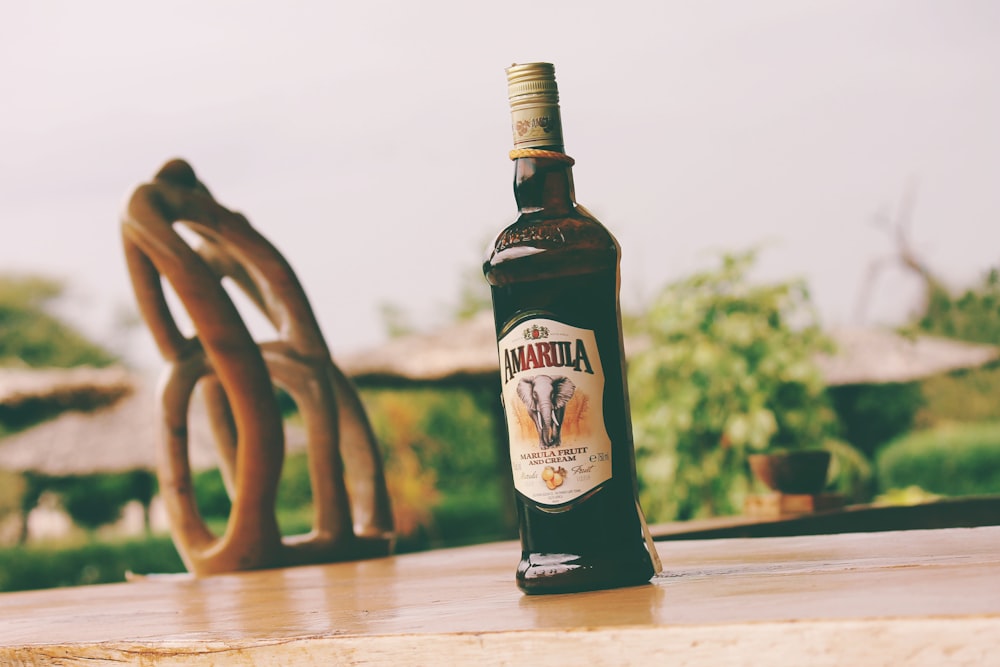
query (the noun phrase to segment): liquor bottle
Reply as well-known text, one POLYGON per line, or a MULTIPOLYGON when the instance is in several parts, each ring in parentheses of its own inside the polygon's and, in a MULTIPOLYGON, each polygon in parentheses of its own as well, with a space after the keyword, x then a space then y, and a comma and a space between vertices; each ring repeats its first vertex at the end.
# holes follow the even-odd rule
POLYGON ((645 584, 661 567, 638 501, 634 451, 624 362, 619 297, 620 246, 610 232, 575 200, 571 159, 564 150, 554 67, 546 63, 512 65, 506 70, 514 136, 514 192, 519 214, 491 243, 482 269, 491 288, 500 364, 501 395, 507 424, 512 475, 522 551, 516 574, 517 585, 527 594, 567 592, 645 584))

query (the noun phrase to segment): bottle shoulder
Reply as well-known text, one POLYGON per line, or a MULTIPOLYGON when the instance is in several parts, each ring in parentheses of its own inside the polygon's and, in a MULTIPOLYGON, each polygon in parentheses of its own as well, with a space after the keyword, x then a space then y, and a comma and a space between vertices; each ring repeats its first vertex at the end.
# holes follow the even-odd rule
POLYGON ((545 211, 524 211, 509 225, 499 232, 488 247, 483 269, 488 273, 492 270, 500 270, 505 266, 526 263, 536 264, 543 263, 577 264, 580 268, 589 267, 592 271, 617 263, 620 256, 620 248, 616 239, 606 227, 582 207, 578 207, 567 215, 552 215, 545 211))

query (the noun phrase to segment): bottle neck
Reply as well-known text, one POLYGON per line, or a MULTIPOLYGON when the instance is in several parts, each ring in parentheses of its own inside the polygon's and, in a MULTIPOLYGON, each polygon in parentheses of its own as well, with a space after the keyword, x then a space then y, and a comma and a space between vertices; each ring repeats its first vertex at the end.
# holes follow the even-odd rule
MULTIPOLYGON (((557 159, 537 157, 520 157, 515 160, 514 189, 515 200, 521 214, 529 214, 564 215, 572 212, 576 205, 572 169, 571 164, 557 159)), ((562 146, 545 148, 562 152, 562 146)))

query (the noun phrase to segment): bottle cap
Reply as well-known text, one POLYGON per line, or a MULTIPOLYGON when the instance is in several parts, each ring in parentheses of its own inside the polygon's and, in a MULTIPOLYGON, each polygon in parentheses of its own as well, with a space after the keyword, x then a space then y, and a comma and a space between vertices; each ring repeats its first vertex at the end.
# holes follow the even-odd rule
POLYGON ((508 84, 508 96, 512 106, 529 101, 530 98, 543 99, 552 103, 558 104, 558 88, 555 80, 554 67, 551 63, 528 63, 526 64, 514 64, 506 69, 508 84))
POLYGON ((512 126, 515 149, 544 147, 561 151, 563 146, 558 90, 553 65, 549 63, 531 63, 519 64, 515 63, 506 69, 508 85, 508 95, 512 116, 512 126))

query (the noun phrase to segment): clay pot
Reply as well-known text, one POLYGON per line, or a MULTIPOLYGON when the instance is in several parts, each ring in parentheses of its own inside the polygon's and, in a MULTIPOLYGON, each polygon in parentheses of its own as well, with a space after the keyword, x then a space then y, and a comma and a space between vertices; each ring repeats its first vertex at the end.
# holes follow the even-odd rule
POLYGON ((749 456, 748 460, 753 474, 772 490, 788 494, 820 494, 826 485, 831 456, 829 451, 816 449, 775 453, 755 454, 749 456))

